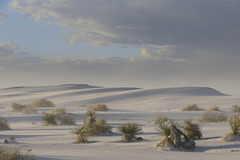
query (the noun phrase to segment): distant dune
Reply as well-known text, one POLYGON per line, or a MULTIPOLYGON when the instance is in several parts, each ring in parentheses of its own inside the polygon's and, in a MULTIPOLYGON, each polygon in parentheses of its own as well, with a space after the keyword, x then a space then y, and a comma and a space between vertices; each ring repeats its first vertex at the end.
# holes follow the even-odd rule
POLYGON ((144 89, 132 87, 118 87, 108 88, 96 86, 92 86, 87 84, 62 84, 64 85, 42 86, 27 86, 15 87, 0 89, 0 98, 5 98, 5 100, 14 101, 26 102, 33 99, 42 98, 46 98, 51 99, 55 101, 62 102, 59 104, 64 104, 69 105, 78 103, 85 104, 103 103, 134 99, 139 98, 161 97, 180 96, 226 96, 226 94, 220 92, 214 89, 206 87, 179 87, 171 88, 149 89, 144 89))

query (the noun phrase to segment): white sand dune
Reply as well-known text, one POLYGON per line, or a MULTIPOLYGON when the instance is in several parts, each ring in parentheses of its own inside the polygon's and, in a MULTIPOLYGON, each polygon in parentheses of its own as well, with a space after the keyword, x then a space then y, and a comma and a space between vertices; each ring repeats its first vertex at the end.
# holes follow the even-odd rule
POLYGON ((108 160, 113 159, 120 160, 124 159, 128 160, 150 160, 165 159, 169 160, 184 159, 207 159, 216 158, 221 160, 229 159, 231 160, 238 159, 240 155, 240 142, 220 142, 219 138, 229 132, 230 128, 228 122, 216 123, 200 123, 204 139, 196 141, 197 147, 192 151, 188 152, 176 150, 172 151, 155 148, 153 147, 163 138, 156 132, 156 127, 153 123, 154 117, 161 113, 168 116, 169 119, 175 120, 181 122, 185 119, 193 117, 194 122, 203 111, 183 112, 179 109, 185 105, 195 103, 203 108, 208 109, 215 104, 219 106, 221 110, 227 114, 231 113, 231 106, 234 104, 240 104, 240 98, 235 96, 230 96, 222 93, 214 89, 205 87, 181 87, 175 88, 145 89, 130 87, 122 87, 108 88, 83 84, 64 84, 66 85, 27 87, 29 86, 0 89, 0 105, 1 103, 0 115, 8 121, 12 129, 7 131, 0 131, 0 144, 3 145, 3 140, 8 139, 10 135, 16 136, 16 142, 11 142, 8 146, 20 147, 23 149, 32 149, 32 153, 40 160, 62 160, 66 159, 73 160, 77 160, 81 159, 88 160, 108 160), (90 138, 88 144, 74 144, 75 136, 70 132, 78 125, 82 124, 86 117, 85 113, 87 109, 86 107, 75 107, 76 104, 84 104, 88 105, 97 103, 106 103, 111 110, 107 112, 98 112, 98 116, 104 116, 109 124, 114 128, 112 134, 95 137, 90 138), (10 105, 14 102, 21 103, 29 103, 38 98, 46 98, 52 101, 59 107, 65 107, 67 111, 73 115, 77 122, 77 125, 49 126, 44 126, 41 117, 43 111, 51 112, 52 108, 40 109, 37 114, 23 115, 18 112, 13 112, 10 105), (117 126, 130 121, 134 121, 143 124, 143 132, 139 135, 145 139, 141 142, 127 143, 120 143, 121 135, 116 130, 117 126))

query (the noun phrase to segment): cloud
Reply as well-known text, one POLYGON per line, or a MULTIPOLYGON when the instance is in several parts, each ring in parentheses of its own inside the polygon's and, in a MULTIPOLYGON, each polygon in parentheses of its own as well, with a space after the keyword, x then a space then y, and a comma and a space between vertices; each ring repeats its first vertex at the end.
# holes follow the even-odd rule
POLYGON ((37 21, 42 21, 47 23, 56 23, 72 30, 65 33, 69 36, 69 43, 75 43, 85 41, 97 46, 116 44, 134 46, 138 47, 144 45, 166 46, 181 47, 193 49, 195 53, 199 52, 225 54, 226 50, 230 54, 236 54, 240 48, 237 42, 240 42, 240 31, 239 33, 240 23, 238 19, 240 12, 240 1, 236 0, 226 2, 225 0, 216 0, 198 1, 184 0, 180 1, 174 0, 123 0, 119 1, 115 0, 93 0, 89 1, 83 0, 41 0, 37 1, 29 0, 13 0, 10 4, 11 10, 33 18, 37 21))
POLYGON ((4 42, 0 43, 0 56, 6 56, 11 55, 15 53, 15 50, 19 48, 18 44, 16 42, 12 42, 6 41, 8 42, 4 42))

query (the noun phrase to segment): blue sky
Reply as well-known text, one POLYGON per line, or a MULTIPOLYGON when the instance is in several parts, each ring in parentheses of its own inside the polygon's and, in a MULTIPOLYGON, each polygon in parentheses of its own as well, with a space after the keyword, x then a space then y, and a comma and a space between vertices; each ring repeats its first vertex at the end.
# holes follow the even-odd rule
POLYGON ((0 87, 4 87, 20 85, 46 85, 66 83, 86 83, 94 85, 113 86, 132 86, 150 88, 185 86, 201 86, 212 87, 231 94, 240 94, 238 87, 240 75, 239 55, 240 45, 240 23, 238 19, 240 15, 240 2, 236 0, 229 1, 223 0, 208 0, 204 1, 192 0, 120 0, 45 0, 0 0, 0 70, 1 82, 0 87))

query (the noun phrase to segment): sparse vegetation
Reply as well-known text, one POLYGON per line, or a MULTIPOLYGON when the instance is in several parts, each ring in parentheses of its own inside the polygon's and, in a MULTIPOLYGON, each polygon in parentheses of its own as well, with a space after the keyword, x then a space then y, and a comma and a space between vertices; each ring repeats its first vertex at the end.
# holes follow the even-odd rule
POLYGON ((214 105, 214 106, 209 109, 209 111, 220 111, 219 106, 214 105))
POLYGON ((17 138, 13 135, 8 138, 12 141, 15 141, 16 139, 17 138))
POLYGON ((134 136, 142 131, 142 126, 140 124, 133 122, 129 122, 127 123, 122 125, 118 127, 118 131, 122 133, 123 134, 122 139, 123 142, 129 142, 139 139, 134 136))
POLYGON ((71 117, 66 113, 65 108, 57 108, 53 110, 52 113, 44 113, 44 114, 42 118, 45 123, 45 125, 50 125, 50 124, 54 125, 58 124, 62 125, 67 124, 75 124, 75 121, 73 117, 71 117))
POLYGON ((0 118, 0 130, 9 130, 10 128, 8 122, 1 117, 0 118))
POLYGON ((16 103, 15 102, 11 104, 11 106, 12 110, 18 112, 22 112, 23 109, 28 107, 26 106, 28 105, 16 103))
POLYGON ((185 133, 189 138, 196 139, 201 139, 202 135, 202 134, 198 125, 197 124, 192 122, 192 118, 184 120, 184 124, 183 129, 185 133))
POLYGON ((235 112, 240 112, 240 105, 232 105, 232 111, 235 112))
POLYGON ((84 104, 76 104, 73 106, 78 107, 88 107, 84 104))
POLYGON ((201 122, 223 122, 227 120, 227 116, 223 113, 220 113, 212 111, 207 111, 203 113, 198 117, 198 121, 201 122))
POLYGON ((19 148, 11 148, 3 146, 1 146, 0 149, 0 160, 35 160, 35 158, 32 154, 31 156, 31 149, 29 149, 25 151, 23 151, 19 148))
POLYGON ((240 114, 233 114, 231 115, 230 116, 229 121, 232 131, 233 134, 235 135, 239 135, 240 133, 240 114))
POLYGON ((87 142, 87 138, 91 136, 97 136, 103 133, 109 132, 111 131, 111 127, 109 126, 103 116, 98 119, 96 119, 96 112, 90 110, 85 114, 89 116, 88 117, 84 122, 84 124, 80 126, 79 127, 74 129, 73 133, 77 135, 77 143, 85 143, 87 142))
POLYGON ((157 124, 157 130, 160 134, 160 135, 168 137, 170 134, 170 126, 173 125, 177 127, 181 128, 180 124, 178 122, 174 121, 165 121, 165 122, 157 124))
POLYGON ((26 107, 22 109, 22 113, 25 114, 30 114, 37 113, 37 108, 34 108, 26 107))
POLYGON ((157 124, 161 124, 167 121, 168 121, 168 117, 161 114, 160 114, 154 119, 154 123, 157 124))
POLYGON ((95 111, 108 111, 109 109, 106 104, 101 104, 99 103, 94 105, 88 106, 89 111, 90 110, 95 111))
POLYGON ((55 114, 45 113, 44 114, 42 117, 43 122, 44 120, 45 125, 56 125, 57 124, 56 119, 56 115, 55 114))
POLYGON ((196 105, 198 104, 190 104, 181 108, 182 111, 202 111, 205 110, 201 108, 196 105))
POLYGON ((52 102, 48 100, 44 99, 40 99, 36 100, 29 104, 30 107, 33 108, 45 108, 48 107, 46 108, 51 107, 55 107, 55 104, 52 102))

